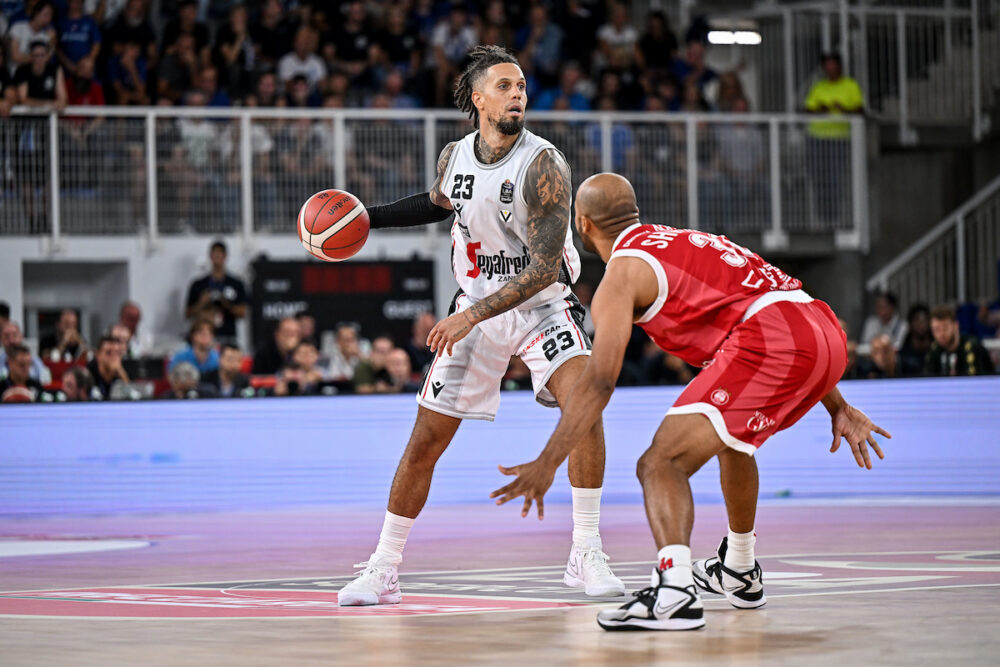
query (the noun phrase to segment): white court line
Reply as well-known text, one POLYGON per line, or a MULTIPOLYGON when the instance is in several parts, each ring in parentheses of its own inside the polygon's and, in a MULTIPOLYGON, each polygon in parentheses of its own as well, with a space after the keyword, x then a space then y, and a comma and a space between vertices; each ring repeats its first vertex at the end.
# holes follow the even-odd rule
MULTIPOLYGON (((218 582, 194 582, 147 584, 126 584, 95 586, 77 586, 43 589, 33 588, 18 590, 0 591, 3 593, 63 591, 68 589, 93 588, 120 589, 125 588, 178 588, 191 587, 198 588, 211 587, 228 584, 244 585, 265 584, 288 581, 341 579, 352 575, 346 574, 326 574, 313 576, 301 576, 261 580, 257 581, 237 580, 218 582)), ((766 560, 797 558, 811 558, 841 556, 879 556, 945 554, 993 553, 992 550, 971 549, 949 550, 931 550, 864 552, 857 551, 847 552, 829 552, 821 554, 804 554, 760 555, 758 560, 766 560)), ((456 575, 497 572, 507 572, 531 570, 563 570, 565 565, 545 565, 541 566, 530 566, 461 570, 445 570, 406 572, 402 573, 402 577, 443 574, 456 575)), ((615 561, 616 566, 652 565, 652 560, 644 561, 615 561)), ((290 588, 285 590, 316 590, 314 589, 296 589, 290 588)))

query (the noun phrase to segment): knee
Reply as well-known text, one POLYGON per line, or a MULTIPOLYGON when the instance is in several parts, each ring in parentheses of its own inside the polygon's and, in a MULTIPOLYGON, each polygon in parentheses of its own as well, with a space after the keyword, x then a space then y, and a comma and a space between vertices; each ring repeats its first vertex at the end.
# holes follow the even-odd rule
POLYGON ((653 446, 647 450, 639 459, 637 463, 636 474, 641 484, 645 483, 648 479, 659 471, 668 470, 689 477, 695 473, 699 467, 686 458, 683 446, 667 448, 653 446))

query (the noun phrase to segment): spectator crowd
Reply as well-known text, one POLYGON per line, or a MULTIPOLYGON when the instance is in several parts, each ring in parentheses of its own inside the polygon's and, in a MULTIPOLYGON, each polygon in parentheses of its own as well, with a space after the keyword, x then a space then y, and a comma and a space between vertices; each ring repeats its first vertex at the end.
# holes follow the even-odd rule
MULTIPOLYGON (((227 246, 219 240, 210 246, 210 273, 190 282, 185 311, 189 324, 184 344, 166 357, 151 354, 150 333, 140 328, 142 310, 131 300, 122 304, 117 320, 91 345, 82 336, 77 310, 65 309, 39 339, 39 355, 26 345, 20 325, 11 319, 8 305, 0 300, 0 402, 55 402, 101 400, 228 398, 352 394, 388 394, 417 392, 426 369, 434 359, 425 342, 437 319, 425 311, 413 319, 411 334, 405 341, 377 332, 369 340, 356 322, 339 322, 329 336, 317 330, 315 316, 307 310, 276 321, 270 335, 251 350, 245 350, 237 343, 236 322, 247 316, 249 297, 242 280, 226 271, 227 246)), ((875 294, 874 311, 864 322, 860 342, 851 336, 846 322, 841 322, 848 340, 848 364, 844 379, 988 375, 1000 371, 1000 298, 985 304, 966 304, 960 307, 912 305, 904 321, 893 293, 875 294), (981 339, 995 340, 987 351, 981 339)), ((657 347, 635 326, 619 379, 620 386, 687 384, 699 371, 657 347)), ((531 390, 530 372, 520 359, 512 358, 501 387, 506 390, 531 390)), ((573 288, 587 311, 583 329, 594 335, 589 313, 594 287, 582 281, 573 288)))
POLYGON ((20 104, 64 106, 70 104, 320 107, 380 107, 396 109, 451 106, 452 83, 464 65, 468 48, 479 43, 505 46, 518 55, 528 80, 528 92, 535 109, 732 110, 744 96, 739 80, 732 72, 725 80, 704 62, 707 24, 700 18, 684 31, 682 44, 663 11, 631 18, 625 3, 612 0, 381 0, 360 1, 250 0, 246 3, 197 0, 152 3, 148 0, 4 0, 0 5, 0 30, 6 58, 0 80, 20 104))

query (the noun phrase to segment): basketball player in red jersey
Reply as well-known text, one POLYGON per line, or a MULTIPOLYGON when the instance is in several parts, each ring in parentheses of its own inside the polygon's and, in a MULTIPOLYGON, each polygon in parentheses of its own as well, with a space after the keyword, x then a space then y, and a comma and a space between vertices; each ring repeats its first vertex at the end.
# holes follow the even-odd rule
POLYGON ((802 291, 800 282, 729 239, 701 232, 640 223, 634 191, 628 181, 615 174, 599 174, 582 183, 577 193, 575 222, 587 249, 598 254, 608 266, 592 305, 596 344, 582 377, 565 406, 559 424, 538 460, 501 471, 518 479, 490 495, 500 504, 524 496, 523 517, 535 501, 540 506, 556 469, 578 439, 601 414, 613 391, 634 320, 661 348, 702 369, 670 409, 636 469, 644 491, 646 513, 659 551, 651 585, 619 609, 600 612, 598 623, 607 630, 688 630, 705 625, 698 589, 724 594, 736 608, 758 608, 765 603, 760 566, 754 561, 754 525, 759 481, 753 455, 769 436, 792 425, 820 400, 832 417, 833 452, 846 438, 860 467, 872 468, 866 442, 883 458, 873 433, 891 437, 860 411, 847 404, 835 386, 846 365, 846 339, 831 308, 802 291), (730 530, 715 557, 692 563, 689 544, 695 508, 687 479, 713 457, 718 457, 730 530))

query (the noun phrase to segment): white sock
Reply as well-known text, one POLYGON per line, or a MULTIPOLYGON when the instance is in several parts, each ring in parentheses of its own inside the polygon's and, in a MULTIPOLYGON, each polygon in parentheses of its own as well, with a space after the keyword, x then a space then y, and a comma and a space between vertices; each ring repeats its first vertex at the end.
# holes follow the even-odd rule
POLYGON ((573 511, 573 544, 584 548, 589 538, 599 538, 600 500, 601 502, 602 488, 583 488, 571 487, 573 511))
POLYGON ((728 534, 726 555, 723 564, 728 568, 738 572, 744 572, 753 569, 755 561, 754 549, 756 540, 755 530, 747 533, 735 533, 730 529, 728 534))
POLYGON ((665 573, 665 580, 668 585, 683 588, 694 584, 691 566, 691 550, 689 546, 683 545, 667 545, 658 551, 658 568, 665 573))
POLYGON ((409 533, 415 519, 400 516, 386 511, 384 522, 377 547, 374 554, 394 564, 398 565, 402 560, 402 553, 409 533))

